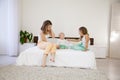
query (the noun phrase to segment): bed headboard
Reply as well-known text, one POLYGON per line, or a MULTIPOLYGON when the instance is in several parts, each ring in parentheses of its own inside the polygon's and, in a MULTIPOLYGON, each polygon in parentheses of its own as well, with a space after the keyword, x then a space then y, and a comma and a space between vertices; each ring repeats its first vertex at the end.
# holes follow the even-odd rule
MULTIPOLYGON (((33 41, 33 42, 37 44, 38 40, 38 36, 34 36, 33 41)), ((65 37, 65 39, 76 39, 76 40, 80 38, 78 37, 65 37)), ((94 45, 94 38, 90 38, 90 45, 94 45)), ((54 38, 58 38, 60 37, 56 37, 54 38)), ((51 38, 50 36, 49 38, 51 38)))

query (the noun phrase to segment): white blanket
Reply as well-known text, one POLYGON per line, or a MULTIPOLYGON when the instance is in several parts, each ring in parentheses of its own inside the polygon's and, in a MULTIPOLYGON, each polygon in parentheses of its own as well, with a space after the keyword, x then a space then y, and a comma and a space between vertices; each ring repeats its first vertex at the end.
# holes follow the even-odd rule
MULTIPOLYGON (((60 66, 64 67, 62 66, 68 67, 72 67, 85 68, 96 69, 96 63, 94 53, 90 51, 84 51, 86 52, 81 51, 77 51, 69 49, 60 49, 56 51, 56 53, 55 62, 51 62, 49 59, 50 59, 50 55, 48 56, 47 61, 47 65, 54 66, 60 66)), ((39 49, 38 47, 32 47, 34 48, 30 48, 26 50, 21 53, 20 54, 18 58, 17 59, 16 64, 19 65, 26 65, 35 66, 33 65, 41 66, 41 62, 43 54, 44 51, 39 49)))

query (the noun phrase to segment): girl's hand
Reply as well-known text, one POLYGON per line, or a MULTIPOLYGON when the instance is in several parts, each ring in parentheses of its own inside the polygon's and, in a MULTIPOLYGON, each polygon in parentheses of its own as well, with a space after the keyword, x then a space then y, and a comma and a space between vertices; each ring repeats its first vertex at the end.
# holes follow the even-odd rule
POLYGON ((48 34, 51 34, 52 30, 50 30, 52 29, 48 30, 48 34))
POLYGON ((66 39, 68 41, 72 41, 70 39, 66 39))
POLYGON ((57 49, 60 49, 60 47, 61 46, 57 45, 57 49))
POLYGON ((83 50, 86 51, 88 51, 88 49, 83 50))

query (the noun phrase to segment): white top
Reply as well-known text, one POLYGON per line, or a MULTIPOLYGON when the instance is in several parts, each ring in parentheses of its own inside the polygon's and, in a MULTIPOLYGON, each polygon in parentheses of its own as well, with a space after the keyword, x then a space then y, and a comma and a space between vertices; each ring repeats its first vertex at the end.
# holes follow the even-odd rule
MULTIPOLYGON (((38 42, 43 40, 41 38, 41 37, 42 36, 38 35, 38 42)), ((45 36, 48 41, 49 36, 50 35, 45 35, 45 36)))
MULTIPOLYGON (((82 41, 84 48, 86 44, 86 40, 84 35, 81 41, 81 43, 82 41)), ((89 42, 88 44, 88 49, 89 47, 89 42)))
POLYGON ((84 35, 81 41, 83 44, 84 47, 86 44, 86 40, 84 35))
POLYGON ((67 41, 65 39, 61 40, 63 39, 57 39, 57 45, 67 45, 67 41))

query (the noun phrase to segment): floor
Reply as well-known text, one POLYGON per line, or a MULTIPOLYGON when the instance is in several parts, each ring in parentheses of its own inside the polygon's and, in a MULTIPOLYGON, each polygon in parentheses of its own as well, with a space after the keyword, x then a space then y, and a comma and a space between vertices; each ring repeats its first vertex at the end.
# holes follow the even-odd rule
MULTIPOLYGON (((101 70, 105 72, 108 76, 110 80, 120 80, 120 59, 96 59, 97 63, 97 66, 98 70, 101 70)), ((15 64, 16 58, 16 57, 2 56, 0 56, 0 66, 4 65, 15 64)))
POLYGON ((98 70, 102 70, 102 71, 106 72, 106 73, 108 76, 110 80, 120 80, 120 59, 99 59, 95 60, 97 61, 97 66, 98 70))

